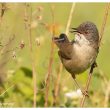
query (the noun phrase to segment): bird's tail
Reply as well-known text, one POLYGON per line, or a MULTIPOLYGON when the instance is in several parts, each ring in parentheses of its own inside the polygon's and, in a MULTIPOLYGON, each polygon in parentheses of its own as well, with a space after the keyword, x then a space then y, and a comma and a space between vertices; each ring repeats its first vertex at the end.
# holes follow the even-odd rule
POLYGON ((53 37, 53 38, 54 43, 58 46, 59 50, 62 46, 63 45, 65 45, 65 43, 69 43, 69 41, 66 35, 67 34, 60 34, 60 36, 58 37, 53 37))
POLYGON ((72 54, 72 48, 73 48, 72 44, 68 39, 66 35, 67 34, 61 34, 58 39, 58 37, 53 37, 53 40, 58 47, 59 48, 60 56, 61 56, 67 59, 67 58, 70 59, 72 54))

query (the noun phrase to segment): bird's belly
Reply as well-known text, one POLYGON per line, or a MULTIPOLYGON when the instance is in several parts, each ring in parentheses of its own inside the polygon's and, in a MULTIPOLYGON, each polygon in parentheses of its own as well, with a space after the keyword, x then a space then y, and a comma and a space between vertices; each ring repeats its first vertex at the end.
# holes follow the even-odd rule
POLYGON ((74 45, 74 52, 71 60, 67 60, 63 62, 65 67, 67 70, 68 71, 71 73, 78 74, 83 72, 90 67, 93 62, 95 61, 97 54, 96 50, 93 48, 87 45, 84 45, 80 47, 80 45, 78 48, 77 44, 75 47, 74 45))

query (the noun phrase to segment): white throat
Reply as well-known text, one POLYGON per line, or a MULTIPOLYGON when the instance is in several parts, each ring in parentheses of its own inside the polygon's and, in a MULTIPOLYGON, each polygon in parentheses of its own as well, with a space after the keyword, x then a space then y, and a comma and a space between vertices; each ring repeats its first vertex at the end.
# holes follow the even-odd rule
POLYGON ((80 46, 83 45, 89 45, 90 43, 85 37, 83 34, 77 33, 75 35, 75 42, 79 44, 80 46))

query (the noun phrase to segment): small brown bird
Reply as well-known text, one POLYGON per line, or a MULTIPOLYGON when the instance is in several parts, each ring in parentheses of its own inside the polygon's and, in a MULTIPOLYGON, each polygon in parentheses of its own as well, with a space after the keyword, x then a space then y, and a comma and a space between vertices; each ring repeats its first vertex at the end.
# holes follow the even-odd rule
POLYGON ((67 37, 66 34, 61 34, 58 39, 58 37, 53 37, 53 40, 58 47, 59 49, 58 54, 60 58, 62 63, 68 72, 71 73, 72 76, 74 80, 78 87, 79 87, 79 86, 76 80, 75 79, 75 75, 78 74, 82 73, 83 72, 89 68, 96 60, 96 58, 98 54, 99 46, 98 47, 99 39, 99 35, 98 30, 95 24, 91 22, 87 21, 89 22, 85 22, 81 24, 76 28, 72 28, 72 34, 74 31, 75 35, 75 39, 74 40, 70 42, 67 37))

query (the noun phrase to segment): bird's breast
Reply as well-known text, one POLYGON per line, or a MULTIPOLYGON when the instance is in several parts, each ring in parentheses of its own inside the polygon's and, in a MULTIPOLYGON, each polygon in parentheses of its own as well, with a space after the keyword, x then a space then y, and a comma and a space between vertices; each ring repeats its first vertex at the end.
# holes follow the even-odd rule
POLYGON ((82 45, 74 44, 73 45, 73 50, 72 59, 70 60, 66 60, 63 62, 65 67, 70 73, 75 73, 73 74, 77 73, 75 74, 79 73, 78 74, 83 72, 90 67, 91 64, 95 61, 97 54, 96 50, 94 48, 87 44, 82 45))
POLYGON ((74 61, 76 57, 76 61, 77 59, 79 61, 79 65, 81 66, 85 65, 85 66, 93 63, 95 58, 96 58, 97 54, 97 52, 92 46, 88 45, 85 44, 80 46, 81 45, 74 44, 73 49, 74 49, 73 53, 74 51, 72 58, 74 61))

